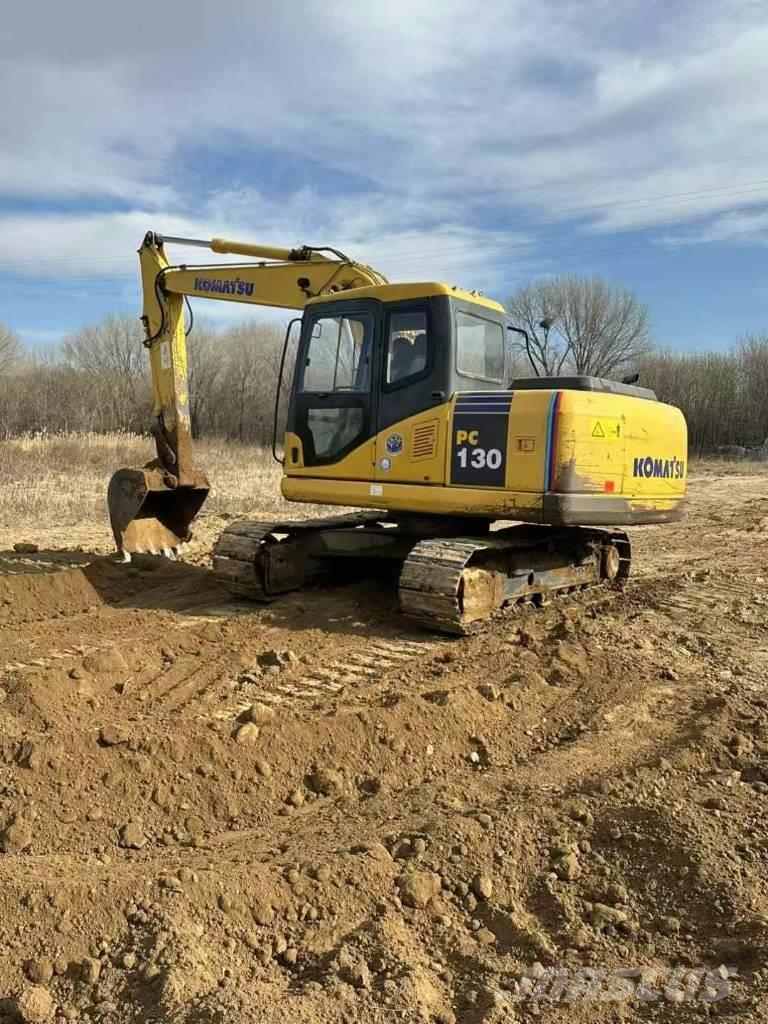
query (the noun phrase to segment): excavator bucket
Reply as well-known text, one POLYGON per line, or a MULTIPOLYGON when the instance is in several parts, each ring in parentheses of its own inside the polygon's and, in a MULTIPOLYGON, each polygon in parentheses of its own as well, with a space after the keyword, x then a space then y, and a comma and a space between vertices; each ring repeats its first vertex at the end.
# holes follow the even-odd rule
POLYGON ((142 552, 173 554, 191 538, 190 526, 207 498, 210 486, 205 474, 196 470, 182 485, 155 464, 150 464, 141 469, 124 468, 117 471, 110 480, 107 498, 110 521, 117 548, 125 555, 142 552))

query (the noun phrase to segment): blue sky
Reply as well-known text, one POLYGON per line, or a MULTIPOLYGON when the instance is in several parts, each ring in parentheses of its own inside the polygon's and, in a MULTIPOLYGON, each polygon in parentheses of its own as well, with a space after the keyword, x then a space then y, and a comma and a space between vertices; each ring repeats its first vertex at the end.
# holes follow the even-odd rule
MULTIPOLYGON (((106 4, 92 0, 29 0, 4 12, 0 38, 0 138, 0 317, 32 344, 48 344, 111 311, 140 312, 135 250, 147 229, 204 238, 220 235, 280 245, 333 244, 396 279, 445 279, 503 299, 524 280, 560 273, 596 273, 633 290, 648 304, 659 344, 674 348, 724 348, 743 332, 768 330, 768 94, 768 8, 750 0, 679 2, 460 0, 296 0, 282 5, 264 0, 106 4)), ((242 307, 199 302, 197 312, 223 324, 243 316, 242 307)))

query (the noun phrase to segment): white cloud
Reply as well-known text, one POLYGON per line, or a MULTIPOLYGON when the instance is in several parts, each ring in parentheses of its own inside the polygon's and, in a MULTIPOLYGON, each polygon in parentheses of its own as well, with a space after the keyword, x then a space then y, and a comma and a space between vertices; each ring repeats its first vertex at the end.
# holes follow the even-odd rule
POLYGON ((46 209, 0 217, 1 271, 63 278, 98 277, 131 281, 133 252, 147 227, 189 235, 231 234, 281 244, 329 242, 371 261, 393 277, 438 276, 497 287, 501 262, 528 257, 535 223, 569 222, 584 231, 608 233, 721 218, 747 206, 760 211, 768 200, 768 186, 732 187, 768 177, 760 142, 768 127, 768 97, 760 87, 768 38, 762 6, 736 0, 638 5, 625 0, 547 0, 539 4, 486 0, 480 15, 471 0, 396 0, 372 5, 350 0, 265 5, 239 0, 223 5, 136 0, 129 8, 83 0, 60 4, 32 0, 5 10, 0 45, 0 90, 11 99, 0 110, 5 159, 0 164, 0 199, 33 201, 46 209))
MULTIPOLYGON (((218 193, 201 204, 197 219, 166 211, 148 210, 80 215, 36 215, 0 217, 0 275, 11 273, 31 283, 49 279, 48 292, 87 287, 119 297, 137 293, 138 260, 135 253, 146 231, 152 229, 167 235, 204 239, 220 236, 274 245, 291 246, 305 243, 334 246, 360 262, 371 264, 392 280, 437 279, 491 289, 503 287, 497 256, 502 247, 509 252, 525 252, 530 239, 521 233, 478 229, 437 219, 438 207, 422 209, 419 203, 394 203, 384 197, 337 198, 327 204, 305 190, 277 208, 252 190, 239 190, 230 194, 218 193), (426 222, 430 225, 417 232, 408 226, 426 222)), ((166 249, 171 262, 205 263, 232 262, 233 257, 169 244, 166 249)), ((216 309, 214 317, 230 319, 236 314, 216 309)))
POLYGON ((715 217, 704 225, 681 233, 666 233, 658 240, 663 244, 674 247, 706 243, 725 242, 735 242, 768 245, 768 210, 760 211, 736 211, 715 217))

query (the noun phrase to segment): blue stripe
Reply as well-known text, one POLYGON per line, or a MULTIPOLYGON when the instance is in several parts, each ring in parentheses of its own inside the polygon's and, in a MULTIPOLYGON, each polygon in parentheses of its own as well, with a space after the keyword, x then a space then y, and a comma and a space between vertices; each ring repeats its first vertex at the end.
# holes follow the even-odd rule
POLYGON ((557 397, 557 392, 553 392, 550 400, 547 419, 547 427, 545 457, 545 477, 544 488, 548 493, 551 489, 551 454, 553 438, 554 415, 557 397))
POLYGON ((457 403, 470 402, 488 402, 511 401, 511 395, 489 393, 485 395, 478 394, 468 395, 459 395, 457 399, 457 403))
POLYGON ((511 405, 511 400, 506 401, 501 399, 491 402, 482 402, 476 401, 458 402, 457 406, 463 407, 467 406, 480 407, 484 407, 488 406, 493 407, 498 407, 509 408, 511 405))
POLYGON ((487 405, 477 406, 468 406, 457 407, 456 412, 463 415, 474 413, 505 414, 510 412, 510 406, 491 406, 487 405))
POLYGON ((476 400, 462 402, 458 402, 457 405, 488 406, 504 406, 509 407, 511 404, 511 399, 506 400, 504 399, 499 399, 492 401, 487 401, 483 402, 476 400))

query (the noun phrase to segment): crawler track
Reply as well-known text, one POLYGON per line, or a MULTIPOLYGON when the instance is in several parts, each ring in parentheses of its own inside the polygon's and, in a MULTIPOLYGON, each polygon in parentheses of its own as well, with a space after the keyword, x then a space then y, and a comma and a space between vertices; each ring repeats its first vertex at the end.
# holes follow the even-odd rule
POLYGON ((236 593, 243 593, 255 600, 267 598, 263 575, 260 569, 258 557, 262 547, 278 524, 269 521, 241 520, 222 533, 215 545, 213 552, 213 567, 215 572, 225 579, 230 588, 236 593))
MULTIPOLYGON (((629 576, 631 553, 627 534, 584 529, 519 526, 475 536, 430 536, 425 538, 396 529, 401 541, 400 572, 399 598, 401 610, 411 621, 432 631, 460 635, 479 632, 498 616, 524 603, 542 604, 553 598, 609 582, 618 584, 629 576)), ((269 600, 281 592, 298 589, 317 572, 318 561, 308 553, 312 540, 321 534, 350 529, 360 537, 360 561, 366 557, 365 541, 373 530, 382 536, 384 518, 378 513, 357 513, 300 522, 241 521, 232 525, 221 535, 214 549, 213 569, 226 580, 235 593, 257 600, 269 600)), ((339 560, 324 559, 332 579, 339 560)))
POLYGON ((553 597, 570 594, 606 583, 619 584, 629 576, 631 558, 630 543, 627 534, 580 530, 555 531, 547 534, 524 527, 516 527, 490 536, 423 540, 414 547, 403 566, 399 590, 401 610, 413 621, 433 631, 462 635, 480 632, 497 617, 525 603, 543 604, 553 597), (606 551, 615 551, 611 567, 606 569, 606 551))
MULTIPOLYGON (((266 553, 274 545, 280 545, 280 559, 284 565, 297 556, 297 547, 285 542, 321 532, 366 525, 382 518, 380 513, 353 513, 302 521, 281 521, 241 520, 228 527, 220 536, 213 549, 213 570, 224 579, 235 593, 253 600, 270 600, 278 593, 293 589, 299 589, 306 576, 306 565, 297 563, 287 575, 292 582, 275 590, 269 586, 266 553)), ((269 551, 273 561, 276 553, 269 551)))

